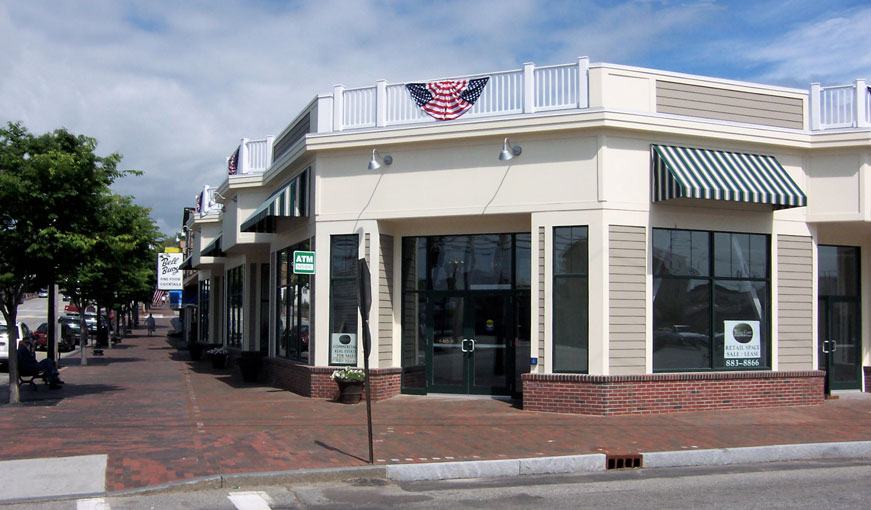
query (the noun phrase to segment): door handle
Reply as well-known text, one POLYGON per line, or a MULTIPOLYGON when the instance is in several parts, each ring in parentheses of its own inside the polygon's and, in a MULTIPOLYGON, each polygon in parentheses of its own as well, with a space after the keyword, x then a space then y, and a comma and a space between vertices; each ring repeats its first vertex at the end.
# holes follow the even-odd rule
POLYGON ((466 347, 466 342, 470 341, 469 340, 464 338, 461 342, 461 351, 464 353, 471 352, 466 347))
POLYGON ((833 340, 831 340, 831 351, 832 353, 836 352, 837 348, 837 342, 833 340))
POLYGON ((827 354, 830 352, 827 347, 827 345, 829 342, 828 340, 824 340, 821 344, 821 348, 822 352, 827 354))
POLYGON ((476 341, 475 339, 469 339, 469 340, 471 343, 471 347, 469 351, 469 352, 473 352, 475 351, 476 341))

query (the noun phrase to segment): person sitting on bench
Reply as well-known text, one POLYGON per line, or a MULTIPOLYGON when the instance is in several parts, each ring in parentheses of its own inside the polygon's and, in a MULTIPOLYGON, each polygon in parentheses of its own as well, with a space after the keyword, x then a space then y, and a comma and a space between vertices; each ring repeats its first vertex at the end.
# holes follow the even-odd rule
POLYGON ((19 370, 19 374, 38 374, 43 371, 46 371, 50 389, 59 389, 63 383, 59 377, 59 373, 52 359, 48 358, 38 362, 31 349, 32 343, 32 338, 28 338, 22 339, 19 345, 17 353, 19 370))

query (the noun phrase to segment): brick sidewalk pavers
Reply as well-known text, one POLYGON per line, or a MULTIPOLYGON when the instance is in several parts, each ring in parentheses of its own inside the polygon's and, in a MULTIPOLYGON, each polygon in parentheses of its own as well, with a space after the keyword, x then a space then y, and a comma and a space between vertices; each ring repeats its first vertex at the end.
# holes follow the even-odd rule
MULTIPOLYGON (((108 454, 106 487, 108 491, 136 488, 218 474, 277 471, 365 465, 368 458, 365 404, 347 405, 301 397, 280 389, 242 382, 238 369, 214 370, 207 361, 192 362, 186 352, 176 350, 164 336, 146 337, 143 329, 127 338, 115 349, 106 349, 103 358, 91 357, 87 366, 79 366, 78 357, 62 359, 62 378, 68 383, 60 391, 22 387, 22 406, 0 406, 0 460, 97 454, 108 454)), ((376 464, 383 464, 533 457, 608 452, 640 452, 824 442, 871 440, 871 397, 831 400, 821 406, 733 411, 692 412, 646 416, 594 417, 524 412, 501 400, 402 396, 373 404, 376 464)), ((162 319, 157 333, 165 333, 168 319, 162 319)))

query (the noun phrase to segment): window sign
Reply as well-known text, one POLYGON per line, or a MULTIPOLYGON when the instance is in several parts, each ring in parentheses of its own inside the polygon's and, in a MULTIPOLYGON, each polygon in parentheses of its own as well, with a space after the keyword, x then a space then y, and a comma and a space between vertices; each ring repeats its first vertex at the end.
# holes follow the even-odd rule
POLYGON ((356 333, 334 333, 331 335, 330 356, 330 365, 351 365, 356 366, 357 362, 357 337, 356 333))
POLYGON ((183 253, 158 253, 157 276, 157 284, 159 290, 183 290, 183 273, 179 268, 183 261, 183 253))
POLYGON ((311 251, 293 251, 293 274, 315 274, 315 252, 311 251))
POLYGON ((758 367, 761 363, 761 358, 760 321, 746 321, 724 320, 724 327, 725 340, 724 345, 724 358, 726 367, 758 367))

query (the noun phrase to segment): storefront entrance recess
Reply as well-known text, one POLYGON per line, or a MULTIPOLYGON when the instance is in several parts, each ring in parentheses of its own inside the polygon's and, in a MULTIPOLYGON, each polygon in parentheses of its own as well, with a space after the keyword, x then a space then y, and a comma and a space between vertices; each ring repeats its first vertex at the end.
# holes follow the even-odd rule
POLYGON ((820 370, 826 370, 830 389, 857 389, 861 387, 861 316, 859 286, 859 251, 858 247, 819 246, 819 321, 818 340, 819 348, 818 357, 820 370))
POLYGON ((410 274, 416 274, 414 286, 404 288, 403 347, 403 391, 422 392, 508 395, 520 392, 519 373, 529 371, 529 234, 499 234, 493 235, 450 236, 405 239, 403 269, 407 283, 411 282, 410 274))

